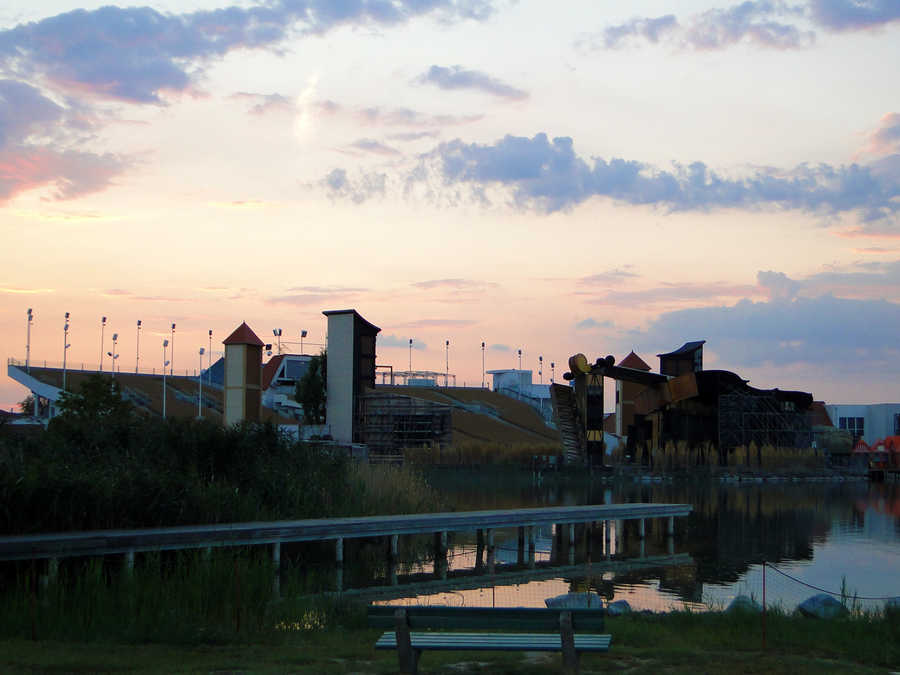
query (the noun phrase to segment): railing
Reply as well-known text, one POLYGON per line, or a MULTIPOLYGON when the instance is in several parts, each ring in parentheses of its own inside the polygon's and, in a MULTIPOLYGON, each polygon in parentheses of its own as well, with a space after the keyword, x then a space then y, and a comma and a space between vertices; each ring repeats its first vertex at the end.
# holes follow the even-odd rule
MULTIPOLYGON (((7 358, 7 365, 22 368, 40 368, 62 370, 64 364, 60 361, 40 360, 32 359, 27 367, 24 359, 7 358)), ((112 370, 108 368, 100 369, 97 365, 85 362, 67 361, 65 367, 68 372, 91 372, 112 375, 112 370)), ((151 368, 125 369, 117 367, 115 375, 162 375, 164 370, 155 367, 151 368)), ((166 368, 166 375, 173 377, 198 377, 198 369, 179 369, 171 373, 166 368)), ((209 370, 203 370, 204 384, 206 384, 206 376, 209 370)))

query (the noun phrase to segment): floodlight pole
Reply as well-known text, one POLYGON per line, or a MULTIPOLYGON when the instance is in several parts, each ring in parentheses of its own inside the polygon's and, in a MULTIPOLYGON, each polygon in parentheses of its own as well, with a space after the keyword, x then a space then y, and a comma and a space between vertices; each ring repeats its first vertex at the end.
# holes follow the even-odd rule
POLYGON ((445 374, 445 387, 449 387, 449 344, 451 343, 447 339, 445 343, 446 351, 445 374))
POLYGON ((172 350, 170 360, 170 375, 174 375, 174 339, 176 324, 173 322, 171 325, 171 342, 172 350))
POLYGON ((543 358, 541 354, 539 357, 539 381, 542 386, 542 376, 543 358))
POLYGON ((33 319, 33 312, 32 308, 27 308, 27 326, 26 349, 26 372, 30 374, 30 331, 33 319))
POLYGON ((107 317, 103 316, 101 320, 100 346, 100 357, 98 372, 102 373, 103 351, 104 338, 105 326, 107 321, 107 317))
POLYGON ((481 344, 482 358, 482 389, 486 388, 485 387, 485 343, 483 340, 481 344))
MULTIPOLYGON (((409 366, 408 370, 411 375, 412 372, 411 361, 411 357, 413 342, 413 338, 409 338, 409 366)), ((409 384, 409 380, 408 382, 410 376, 408 376, 407 379, 407 384, 409 384)))
POLYGON ((140 335, 142 324, 142 320, 137 320, 136 335, 136 359, 135 374, 138 374, 139 370, 140 346, 140 335))
POLYGON ((303 353, 303 341, 306 336, 307 336, 308 332, 306 329, 302 329, 301 332, 300 336, 301 356, 303 353))
POLYGON ((169 364, 169 362, 166 358, 166 353, 169 342, 168 340, 164 339, 163 344, 163 367, 162 371, 163 379, 163 389, 162 412, 163 419, 166 419, 166 368, 169 364))
POLYGON ((62 389, 66 392, 67 368, 67 351, 70 346, 68 342, 69 321, 70 313, 65 311, 64 338, 64 351, 63 366, 62 389))
POLYGON ((212 339, 213 333, 212 329, 209 329, 208 334, 209 343, 208 352, 208 382, 211 386, 211 368, 212 346, 212 339))
POLYGON ((116 361, 120 355, 117 352, 117 342, 118 334, 114 333, 112 337, 112 341, 113 345, 112 351, 107 353, 111 359, 111 373, 113 380, 115 377, 116 365, 116 361))
POLYGON ((198 419, 202 419, 202 363, 203 359, 202 358, 205 352, 205 350, 202 346, 199 350, 200 364, 200 371, 198 375, 198 419))

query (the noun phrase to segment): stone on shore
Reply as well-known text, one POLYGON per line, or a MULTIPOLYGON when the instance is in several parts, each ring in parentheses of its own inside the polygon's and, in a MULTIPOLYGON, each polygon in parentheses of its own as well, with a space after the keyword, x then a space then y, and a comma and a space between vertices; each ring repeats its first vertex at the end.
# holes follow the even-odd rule
POLYGON ((618 616, 630 613, 632 609, 627 601, 623 600, 619 600, 608 604, 607 609, 607 614, 610 616, 618 616))
POLYGON ((548 608, 557 609, 579 609, 584 608, 599 609, 603 608, 603 601, 601 596, 594 592, 572 592, 545 599, 545 604, 548 608))
POLYGON ((725 611, 729 613, 743 612, 758 613, 762 611, 761 605, 751 598, 745 595, 737 595, 728 606, 725 611))
POLYGON ((850 613, 845 606, 831 596, 826 594, 818 594, 809 598, 799 605, 797 609, 805 616, 812 618, 831 619, 845 616, 850 613))

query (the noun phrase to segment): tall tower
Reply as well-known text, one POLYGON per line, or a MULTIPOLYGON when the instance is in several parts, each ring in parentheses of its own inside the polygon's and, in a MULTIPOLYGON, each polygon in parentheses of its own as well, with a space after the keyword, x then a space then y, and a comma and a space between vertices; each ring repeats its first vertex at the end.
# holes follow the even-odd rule
POLYGON ((328 319, 327 358, 327 391, 326 418, 333 438, 336 442, 347 444, 358 442, 361 431, 358 423, 360 414, 359 396, 368 388, 375 389, 375 352, 376 336, 381 329, 367 321, 353 309, 322 312, 328 319))
POLYGON ((229 426, 244 421, 259 422, 261 418, 262 349, 264 344, 244 321, 240 326, 222 342, 225 346, 224 403, 224 425, 229 426))

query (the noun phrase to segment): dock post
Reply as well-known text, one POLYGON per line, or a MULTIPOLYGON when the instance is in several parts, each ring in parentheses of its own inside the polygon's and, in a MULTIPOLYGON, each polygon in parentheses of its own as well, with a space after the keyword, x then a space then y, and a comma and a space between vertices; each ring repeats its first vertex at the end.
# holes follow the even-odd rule
POLYGON ((535 540, 536 534, 534 525, 530 525, 528 528, 528 561, 529 567, 534 568, 535 566, 535 540))
POLYGON ((487 549, 487 558, 488 572, 493 575, 495 572, 495 556, 494 533, 494 529, 486 529, 487 549))
POLYGON ((645 525, 645 521, 642 517, 639 521, 639 537, 642 541, 644 540, 646 535, 645 525))
POLYGON ((674 516, 669 516, 667 524, 667 537, 674 537, 674 516))
POLYGON ((475 570, 481 570, 484 565, 484 553, 485 543, 484 530, 480 528, 476 530, 476 549, 475 570))
POLYGON ((337 538, 335 541, 335 588, 338 593, 343 592, 343 575, 344 571, 343 567, 344 557, 344 542, 343 538, 337 538))
POLYGON ((607 559, 609 559, 611 555, 611 524, 612 524, 610 520, 603 520, 604 536, 604 552, 607 559))
POLYGON ((394 586, 398 584, 397 573, 398 547, 399 539, 399 535, 395 534, 389 536, 388 565, 388 573, 390 585, 394 586))
POLYGON ((575 523, 570 523, 567 525, 568 529, 568 561, 570 565, 574 565, 576 544, 575 546, 575 523))
POLYGON ((434 533, 434 572, 435 576, 439 576, 442 580, 446 579, 448 565, 446 556, 447 552, 447 531, 443 531, 434 533))
POLYGON ((281 566, 281 542, 276 542, 272 544, 272 560, 274 573, 273 578, 273 597, 276 601, 280 599, 281 566))
POLYGON ((522 565, 524 561, 525 529, 524 526, 519 526, 517 533, 517 564, 522 565))
POLYGON ((125 570, 128 575, 130 575, 133 573, 134 565, 135 553, 133 549, 127 551, 125 555, 125 570))

